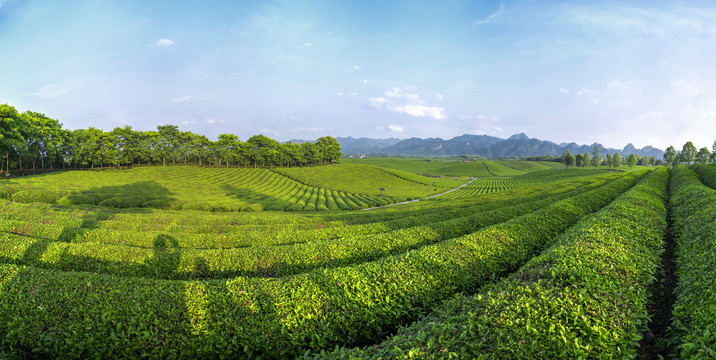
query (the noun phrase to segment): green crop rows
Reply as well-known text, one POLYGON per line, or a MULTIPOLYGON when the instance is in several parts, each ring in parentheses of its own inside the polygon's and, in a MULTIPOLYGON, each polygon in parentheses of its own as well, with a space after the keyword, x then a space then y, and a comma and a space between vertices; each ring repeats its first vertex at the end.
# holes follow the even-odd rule
MULTIPOLYGON (((8 181, 0 189, 0 197, 24 203, 37 202, 71 205, 96 205, 119 208, 130 208, 137 207, 212 211, 217 212, 275 210, 302 211, 348 210, 373 207, 435 194, 447 186, 457 186, 462 183, 443 180, 435 186, 395 175, 391 172, 379 170, 371 166, 347 165, 343 166, 277 170, 255 169, 178 167, 151 167, 126 170, 111 170, 94 173, 87 171, 55 173, 8 181), (312 181, 310 177, 290 175, 314 172, 323 177, 327 171, 335 175, 322 182, 312 181), (377 184, 383 184, 387 190, 382 195, 377 184), (375 186, 367 187, 366 175, 375 186), (284 176, 279 173, 287 173, 290 177, 284 176)), ((412 178, 423 178, 413 174, 412 178)))
POLYGON ((673 224, 677 247, 677 273, 679 281, 676 291, 677 298, 673 312, 674 321, 671 327, 673 334, 673 345, 678 349, 677 353, 680 358, 716 358, 716 190, 706 186, 699 181, 700 174, 702 178, 709 173, 703 170, 711 170, 709 181, 712 185, 716 180, 713 176, 713 166, 698 168, 699 175, 682 166, 678 166, 673 169, 672 192, 671 197, 673 224))
POLYGON ((607 172, 607 170, 586 169, 570 169, 568 170, 541 170, 530 172, 526 174, 509 178, 480 178, 468 185, 447 195, 447 197, 458 198, 486 194, 533 185, 561 180, 574 177, 586 176, 590 176, 607 172))
POLYGON ((536 170, 511 178, 479 179, 460 190, 427 200, 368 211, 349 210, 447 191, 464 181, 425 178, 399 170, 363 165, 345 164, 318 168, 256 169, 176 167, 50 174, 0 182, 0 358, 375 358, 634 358, 648 322, 647 305, 666 239, 668 204, 677 246, 679 283, 669 341, 677 358, 714 357, 716 304, 713 288, 715 259, 716 190, 705 186, 713 168, 685 167, 627 172, 596 170, 536 170), (238 203, 266 210, 257 212, 232 211, 238 203), (478 193, 490 180, 499 191, 478 193), (133 207, 117 203, 125 197, 137 197, 133 207), (389 181, 383 197, 372 187, 389 181), (144 205, 146 201, 168 202, 166 206, 144 205), (390 195, 391 186, 404 186, 390 195))

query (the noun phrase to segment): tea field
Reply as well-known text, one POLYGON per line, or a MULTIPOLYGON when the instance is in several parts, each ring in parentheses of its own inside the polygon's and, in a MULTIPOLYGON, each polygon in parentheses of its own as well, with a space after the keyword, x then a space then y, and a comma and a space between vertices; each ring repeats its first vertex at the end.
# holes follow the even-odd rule
POLYGON ((262 169, 179 166, 139 167, 125 170, 71 171, 0 180, 0 358, 19 359, 42 358, 272 359, 293 358, 321 359, 486 358, 494 359, 617 358, 643 357, 644 334, 648 332, 666 243, 675 242, 678 279, 671 327, 657 335, 658 353, 681 358, 716 357, 716 296, 713 285, 716 278, 716 202, 715 165, 619 171, 551 168, 541 163, 494 166, 488 169, 511 176, 482 176, 480 167, 465 167, 463 178, 429 178, 412 168, 384 167, 377 164, 350 163, 319 167, 262 169), (358 209, 410 200, 422 201, 364 211, 358 209), (441 196, 423 199, 459 186, 476 177, 469 185, 441 196))

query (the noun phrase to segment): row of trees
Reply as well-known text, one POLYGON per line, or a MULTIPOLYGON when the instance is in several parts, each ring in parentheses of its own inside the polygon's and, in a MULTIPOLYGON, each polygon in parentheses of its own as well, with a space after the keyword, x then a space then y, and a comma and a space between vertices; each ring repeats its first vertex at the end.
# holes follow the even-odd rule
POLYGON ((695 163, 708 164, 716 163, 716 141, 713 143, 712 148, 713 152, 709 151, 708 148, 704 147, 698 150, 696 148, 691 141, 689 141, 683 145, 682 149, 679 153, 673 146, 669 146, 664 153, 664 160, 669 168, 674 165, 683 164, 691 164, 695 163))
POLYGON ((617 168, 622 165, 627 165, 632 169, 636 164, 647 166, 657 164, 657 160, 655 157, 639 156, 631 154, 625 158, 621 156, 618 152, 614 154, 607 154, 602 160, 601 151, 602 149, 597 145, 595 145, 592 150, 592 154, 588 153, 573 155, 568 149, 563 153, 561 159, 562 162, 567 168, 572 167, 586 167, 590 166, 599 167, 600 165, 609 167, 610 168, 617 168))
POLYGON ((278 166, 305 166, 331 162, 340 158, 341 154, 340 144, 332 137, 321 137, 314 143, 280 143, 263 135, 256 135, 243 142, 234 134, 220 134, 217 141, 210 141, 206 136, 180 130, 174 125, 158 125, 157 131, 137 131, 128 126, 116 128, 109 132, 94 128, 71 130, 63 129, 61 123, 42 114, 28 111, 20 113, 12 106, 0 104, 0 153, 4 155, 4 170, 29 168, 36 169, 39 164, 41 169, 116 166, 177 163, 205 165, 269 167, 278 166))

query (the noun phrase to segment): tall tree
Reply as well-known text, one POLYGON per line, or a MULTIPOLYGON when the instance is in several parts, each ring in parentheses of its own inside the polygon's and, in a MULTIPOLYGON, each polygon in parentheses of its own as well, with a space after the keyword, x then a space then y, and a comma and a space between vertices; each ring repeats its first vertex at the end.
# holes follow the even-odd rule
POLYGON ((681 153, 683 161, 687 163, 688 164, 690 164, 695 160, 697 151, 696 147, 695 147, 691 141, 688 142, 683 145, 681 153))
POLYGON ((592 161, 591 157, 588 152, 585 152, 584 157, 584 165, 582 166, 586 167, 590 166, 592 161))
POLYGON ((592 158, 592 164, 596 167, 598 167, 601 163, 601 148, 599 145, 595 144, 593 147, 592 152, 593 157, 592 158))
POLYGON ((613 155, 612 159, 615 169, 617 169, 618 171, 620 164, 621 166, 622 160, 621 155, 617 152, 613 155))
POLYGON ((175 165, 176 161, 176 155, 179 147, 180 133, 176 125, 161 125, 157 127, 157 129, 160 135, 159 142, 159 150, 162 156, 163 166, 167 165, 166 164, 166 157, 171 154, 172 156, 172 164, 175 165))
POLYGON ((580 153, 578 153, 575 157, 575 167, 582 167, 584 162, 584 158, 582 154, 580 153))
POLYGON ((699 163, 703 164, 707 164, 710 162, 711 154, 708 148, 704 147, 700 149, 696 155, 696 162, 699 163))
POLYGON ((318 151, 320 155, 322 162, 332 162, 340 158, 341 154, 341 149, 340 145, 335 138, 329 136, 325 136, 317 139, 316 145, 318 146, 318 151))
POLYGON ((669 146, 665 151, 664 156, 664 160, 667 164, 667 168, 672 168, 676 160, 677 154, 676 150, 673 146, 669 146))
POLYGON ((238 136, 231 134, 220 134, 216 143, 217 151, 221 161, 222 158, 226 163, 228 169, 230 162, 233 162, 238 156, 238 150, 240 146, 240 142, 238 136))
POLYGON ((627 158, 627 162, 631 170, 636 165, 638 160, 636 156, 632 152, 627 158))
POLYGON ((562 163, 568 168, 574 165, 575 161, 574 155, 568 150, 564 150, 566 151, 562 154, 562 163))
POLYGON ((606 164, 610 170, 613 166, 613 158, 611 154, 607 154, 605 157, 605 160, 606 164))
MULTIPOLYGON (((29 130, 28 128, 29 124, 21 117, 15 108, 6 104, 0 104, 0 150, 4 155, 5 164, 7 173, 9 174, 9 166, 10 152, 25 142, 25 136, 29 130)), ((3 168, 0 165, 0 170, 3 168)))

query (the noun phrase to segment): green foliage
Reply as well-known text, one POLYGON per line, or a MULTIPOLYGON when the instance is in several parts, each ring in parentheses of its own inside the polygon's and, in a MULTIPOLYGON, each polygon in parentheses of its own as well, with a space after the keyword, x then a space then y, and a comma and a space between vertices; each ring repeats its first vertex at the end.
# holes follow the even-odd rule
POLYGON ((367 358, 376 359, 399 358, 491 358, 508 359, 605 358, 633 358, 647 320, 648 289, 659 266, 666 226, 665 198, 668 173, 663 169, 656 171, 602 210, 585 218, 549 243, 549 247, 539 256, 526 263, 522 268, 510 277, 486 286, 476 295, 459 295, 443 304, 430 315, 399 330, 397 334, 374 346, 353 349, 339 348, 331 352, 322 352, 312 358, 367 358))
MULTIPOLYGON (((520 266, 545 244, 583 216, 599 209, 635 183, 642 173, 615 173, 606 176, 521 188, 475 200, 428 201, 367 212, 345 213, 254 213, 228 214, 185 211, 101 208, 1 202, 0 226, 4 227, 0 271, 0 348, 22 357, 54 357, 109 358, 119 357, 186 358, 293 358, 308 350, 318 350, 382 339, 385 333, 430 311, 457 292, 475 293, 479 286, 520 266), (273 277, 292 266, 309 270, 289 276, 273 277), (243 263, 255 268, 253 276, 236 276, 243 263)), ((265 182, 283 183, 272 172, 256 169, 250 173, 265 182)), ((341 200, 362 201, 367 197, 337 192, 341 200)), ((212 169, 216 182, 233 169, 212 169)), ((320 198, 322 192, 304 189, 303 196, 320 198)), ((161 168, 168 179, 175 167, 161 168)), ((173 188, 166 197, 177 196, 173 188)))
MULTIPOLYGON (((439 191, 435 187, 415 181, 407 180, 376 168, 356 165, 289 169, 272 171, 264 169, 175 167, 145 167, 122 170, 89 171, 54 173, 10 180, 0 185, 0 194, 6 192, 27 191, 34 194, 44 191, 53 196, 37 198, 37 201, 73 205, 87 204, 119 208, 136 207, 214 211, 258 211, 262 209, 310 211, 327 210, 328 201, 319 199, 320 190, 327 191, 325 187, 343 184, 348 191, 333 193, 334 201, 336 196, 349 198, 352 205, 345 205, 344 209, 357 209, 383 205, 408 199, 428 196, 439 191), (396 190, 387 192, 382 198, 377 189, 371 191, 362 180, 371 181, 396 190), (280 173, 297 174, 294 181, 280 173), (357 194, 352 191, 366 191, 368 194, 357 194)), ((32 201, 31 195, 18 200, 23 202, 32 201)))
MULTIPOLYGON (((672 168, 671 199, 671 207, 673 223, 673 230, 677 247, 676 272, 679 281, 675 291, 676 299, 672 315, 673 319, 670 329, 672 334, 672 345, 676 350, 674 355, 680 358, 716 358, 716 339, 713 335, 716 331, 716 289, 713 284, 716 279, 716 208, 716 190, 703 185, 695 173, 682 165, 672 168)), ((706 167, 701 166, 701 171, 706 167)))

